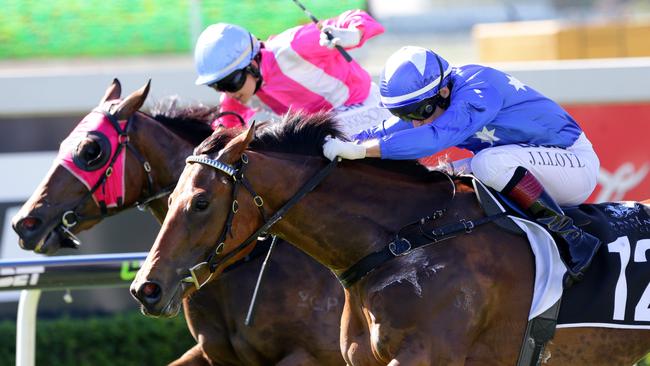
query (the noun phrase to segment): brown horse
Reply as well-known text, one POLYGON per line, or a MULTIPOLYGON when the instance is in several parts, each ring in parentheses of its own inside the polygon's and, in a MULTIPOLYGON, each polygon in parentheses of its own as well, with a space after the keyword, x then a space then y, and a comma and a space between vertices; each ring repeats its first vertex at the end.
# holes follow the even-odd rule
MULTIPOLYGON (((284 243, 279 242, 269 263, 264 285, 258 297, 258 305, 253 326, 248 327, 243 324, 263 258, 259 256, 240 263, 224 274, 222 280, 213 281, 202 291, 186 299, 183 304, 188 327, 198 344, 183 355, 174 365, 338 365, 342 363, 338 346, 338 322, 343 301, 340 286, 331 274, 301 252, 284 243), (293 276, 290 269, 299 270, 303 276, 293 276), (314 332, 313 324, 318 324, 318 331, 314 332)), ((144 102, 148 92, 148 85, 120 101, 121 87, 115 79, 101 101, 98 110, 110 110, 120 120, 131 120, 127 131, 130 147, 127 151, 125 178, 126 196, 122 206, 110 209, 104 216, 92 199, 82 201, 89 189, 59 164, 53 168, 13 220, 13 226, 20 238, 20 245, 25 249, 54 253, 67 239, 67 232, 61 228, 63 213, 73 211, 77 224, 68 229, 75 233, 91 228, 105 216, 117 214, 139 202, 146 202, 154 215, 161 221, 167 211, 167 189, 175 184, 184 166, 184 159, 197 144, 212 133, 209 123, 213 120, 214 109, 199 107, 165 110, 151 116, 137 111, 144 102), (144 170, 142 161, 148 162, 149 172, 144 170)), ((101 153, 92 140, 83 140, 78 148, 82 156, 91 160, 101 153)), ((74 219, 69 213, 65 220, 74 219)))
MULTIPOLYGON (((189 272, 199 285, 210 271, 218 273, 221 263, 231 261, 242 255, 240 248, 262 227, 294 244, 339 276, 368 254, 383 250, 401 226, 444 208, 446 213, 438 219, 441 225, 484 216, 472 189, 460 179, 429 171, 415 162, 365 161, 344 161, 308 195, 303 185, 331 166, 322 157, 321 147, 325 136, 337 133, 331 122, 321 116, 306 119, 294 118, 283 124, 261 128, 256 132, 254 126, 221 149, 214 143, 217 133, 195 149, 196 157, 190 159, 170 199, 170 210, 152 248, 131 287, 132 292, 149 312, 161 314, 174 307, 193 286, 185 281, 189 272), (252 195, 263 198, 266 219, 259 212, 252 195), (238 213, 231 214, 234 198, 238 204, 238 213), (269 215, 280 210, 282 215, 275 215, 265 222, 269 215), (285 213, 287 202, 296 203, 285 213)), ((491 222, 476 228, 470 235, 462 235, 394 257, 346 288, 340 343, 344 360, 351 365, 515 365, 520 349, 531 301, 534 262, 528 245, 524 238, 505 232, 491 222)), ((650 331, 592 328, 559 329, 544 353, 544 365, 630 365, 647 353, 650 346, 650 331)), ((292 269, 296 277, 304 276, 300 271, 292 269)))

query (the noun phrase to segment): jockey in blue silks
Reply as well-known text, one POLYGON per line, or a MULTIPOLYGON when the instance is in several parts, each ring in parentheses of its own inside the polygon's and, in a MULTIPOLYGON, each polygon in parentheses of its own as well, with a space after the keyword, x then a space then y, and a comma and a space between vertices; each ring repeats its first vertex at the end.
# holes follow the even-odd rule
POLYGON ((597 238, 581 230, 562 211, 558 205, 576 205, 585 201, 596 186, 599 160, 590 142, 574 119, 560 106, 534 89, 502 71, 479 65, 451 67, 447 61, 430 50, 408 46, 399 50, 388 59, 381 75, 380 85, 381 103, 395 116, 380 125, 355 136, 355 143, 330 138, 324 145, 324 155, 328 158, 358 159, 368 157, 379 157, 383 159, 414 159, 424 157, 453 146, 471 150, 475 154, 466 164, 481 181, 506 195, 530 216, 560 236, 567 245, 569 254, 568 273, 573 279, 579 280, 601 244, 597 238))

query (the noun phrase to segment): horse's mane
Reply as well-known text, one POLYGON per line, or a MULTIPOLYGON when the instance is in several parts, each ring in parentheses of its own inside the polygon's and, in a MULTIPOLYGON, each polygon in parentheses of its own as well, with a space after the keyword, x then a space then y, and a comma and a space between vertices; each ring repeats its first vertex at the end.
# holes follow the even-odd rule
MULTIPOLYGON (((324 112, 307 115, 306 114, 290 112, 286 114, 281 122, 264 122, 257 126, 254 138, 249 147, 253 150, 315 156, 322 156, 322 146, 327 136, 345 139, 337 121, 331 113, 324 112)), ((439 178, 440 174, 434 174, 427 168, 415 160, 395 160, 365 159, 361 162, 380 168, 429 181, 434 176, 439 178)), ((242 132, 242 130, 228 130, 220 133, 216 132, 195 149, 195 155, 217 153, 223 146, 224 141, 229 140, 236 135, 242 132)))
POLYGON ((162 124, 174 133, 194 146, 198 145, 204 140, 212 134, 211 124, 218 114, 218 106, 212 107, 201 104, 196 104, 185 107, 178 107, 176 98, 168 98, 155 103, 146 114, 162 124))

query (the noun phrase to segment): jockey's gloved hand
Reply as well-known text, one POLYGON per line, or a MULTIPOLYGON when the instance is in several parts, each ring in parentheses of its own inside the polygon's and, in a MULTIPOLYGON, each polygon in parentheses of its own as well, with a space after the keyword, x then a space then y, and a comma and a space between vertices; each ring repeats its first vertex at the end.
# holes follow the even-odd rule
POLYGON ((333 160, 338 156, 345 159, 361 159, 365 158, 366 154, 366 150, 365 146, 357 144, 353 142, 349 142, 340 140, 335 138, 327 138, 323 146, 323 152, 324 156, 331 160, 333 160))
POLYGON ((319 44, 323 47, 326 47, 331 49, 336 46, 340 46, 344 48, 348 48, 356 46, 361 42, 361 31, 355 27, 345 28, 341 28, 329 25, 324 25, 321 29, 319 44), (328 31, 333 36, 331 40, 327 36, 328 31))

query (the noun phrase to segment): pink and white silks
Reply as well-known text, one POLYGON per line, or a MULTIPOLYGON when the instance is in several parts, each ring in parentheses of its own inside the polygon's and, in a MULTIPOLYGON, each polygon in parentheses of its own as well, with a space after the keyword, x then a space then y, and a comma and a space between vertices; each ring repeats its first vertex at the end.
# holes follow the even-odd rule
MULTIPOLYGON (((354 60, 348 63, 337 50, 319 46, 320 30, 314 23, 292 28, 268 39, 261 50, 262 58, 260 68, 263 79, 263 84, 255 95, 261 103, 277 115, 281 115, 290 110, 311 113, 323 111, 331 111, 340 116, 347 115, 346 120, 342 121, 345 129, 348 120, 354 120, 351 111, 356 110, 371 116, 367 118, 369 126, 355 126, 351 129, 358 131, 375 125, 388 117, 388 112, 378 107, 378 87, 371 82, 371 76, 354 60)), ((343 28, 355 27, 361 31, 361 39, 359 44, 348 49, 360 47, 369 39, 384 32, 383 26, 362 10, 349 10, 337 17, 326 20, 323 24, 343 28)), ((248 122, 255 114, 256 110, 223 93, 221 99, 221 111, 230 111, 238 113, 248 122)), ((227 127, 239 126, 239 122, 234 116, 223 116, 213 122, 213 127, 220 125, 227 127)))

